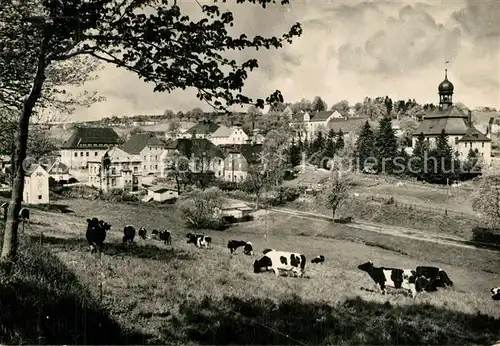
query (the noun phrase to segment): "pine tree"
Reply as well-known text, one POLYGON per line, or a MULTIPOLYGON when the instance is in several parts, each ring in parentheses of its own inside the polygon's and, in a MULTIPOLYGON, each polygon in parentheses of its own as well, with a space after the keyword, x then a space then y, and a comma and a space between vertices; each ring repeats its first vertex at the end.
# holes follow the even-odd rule
POLYGON ((432 165, 430 168, 434 170, 431 172, 427 172, 428 174, 432 173, 432 180, 441 183, 445 183, 455 177, 454 162, 454 158, 453 151, 448 141, 448 136, 443 128, 436 140, 436 148, 430 151, 429 159, 432 161, 432 165))
POLYGON ((312 110, 313 112, 317 112, 326 111, 327 109, 327 105, 325 101, 324 102, 320 96, 316 96, 313 101, 312 104, 312 110))
POLYGON ((392 127, 392 120, 388 117, 383 117, 379 123, 379 129, 375 138, 375 143, 377 163, 378 168, 379 172, 382 172, 391 174, 393 171, 393 162, 396 157, 398 153, 397 140, 395 133, 392 127))
POLYGON ((328 138, 332 139, 332 140, 336 137, 336 133, 334 129, 332 128, 331 128, 328 133, 328 138))
POLYGON ((342 130, 340 128, 339 131, 337 135, 337 138, 335 143, 335 147, 336 151, 343 149, 345 144, 344 139, 344 135, 342 130))
POLYGON ((413 176, 417 178, 424 179, 425 173, 425 164, 424 166, 425 155, 428 150, 427 144, 425 141, 425 136, 422 132, 417 136, 417 140, 412 155, 411 160, 411 164, 408 165, 409 172, 408 173, 413 176))
POLYGON ((293 138, 292 138, 292 142, 290 147, 289 148, 289 157, 290 163, 292 167, 295 167, 299 165, 301 160, 301 154, 300 147, 298 143, 295 143, 295 139, 293 138))
POLYGON ((359 163, 359 167, 362 171, 366 168, 364 163, 368 163, 367 159, 374 156, 374 135, 370 125, 368 121, 366 121, 362 128, 359 136, 356 142, 356 157, 359 163))

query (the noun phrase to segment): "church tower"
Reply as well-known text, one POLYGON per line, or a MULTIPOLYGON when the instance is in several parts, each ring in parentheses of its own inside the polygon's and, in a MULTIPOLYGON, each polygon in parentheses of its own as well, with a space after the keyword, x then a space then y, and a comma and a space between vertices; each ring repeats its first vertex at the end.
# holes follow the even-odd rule
POLYGON ((438 89, 440 99, 439 102, 439 109, 441 110, 445 110, 451 107, 452 105, 452 94, 453 96, 454 87, 452 83, 448 80, 447 75, 447 69, 445 69, 445 77, 444 81, 439 84, 438 89))

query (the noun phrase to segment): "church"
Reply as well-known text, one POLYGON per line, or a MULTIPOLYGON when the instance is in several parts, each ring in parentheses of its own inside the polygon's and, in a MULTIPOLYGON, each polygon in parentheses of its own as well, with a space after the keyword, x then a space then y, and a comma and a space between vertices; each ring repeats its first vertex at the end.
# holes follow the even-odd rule
POLYGON ((431 145, 435 144, 436 139, 444 129, 449 138, 449 143, 453 150, 459 153, 462 159, 466 159, 470 150, 477 150, 485 168, 491 165, 491 130, 484 134, 474 127, 472 123, 472 112, 469 110, 467 115, 460 109, 453 105, 452 99, 454 91, 454 85, 448 80, 447 73, 445 69, 445 79, 438 85, 439 99, 439 106, 427 111, 422 121, 412 134, 412 147, 415 148, 418 136, 423 133, 426 139, 431 145))

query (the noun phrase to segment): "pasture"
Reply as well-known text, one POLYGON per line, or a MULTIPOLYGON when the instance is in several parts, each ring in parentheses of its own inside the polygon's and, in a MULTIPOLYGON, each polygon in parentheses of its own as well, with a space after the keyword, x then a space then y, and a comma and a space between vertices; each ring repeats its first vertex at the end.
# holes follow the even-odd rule
MULTIPOLYGON (((70 200, 62 201, 75 211, 74 215, 32 211, 32 224, 21 239, 29 251, 51 253, 44 256, 55 266, 56 262, 70 274, 37 280, 53 289, 59 285, 53 280, 68 280, 67 286, 82 285, 98 303, 102 286, 102 300, 99 304, 108 317, 104 318, 110 331, 103 342, 124 343, 110 338, 120 328, 128 343, 171 344, 491 344, 500 339, 500 313, 497 304, 491 300, 489 290, 500 283, 499 252, 458 248, 356 230, 345 226, 270 213, 267 218, 259 211, 254 221, 237 225, 225 231, 206 231, 213 239, 213 249, 198 249, 186 242, 186 230, 174 207, 158 208, 117 204, 100 201, 70 200), (423 293, 414 300, 398 290, 385 296, 373 291, 376 285, 356 266, 371 259, 377 266, 411 268, 420 265, 434 265, 446 269, 456 287, 431 294, 423 293), (243 255, 241 249, 231 256, 226 246, 229 239, 251 240, 257 258, 265 248, 299 252, 307 257, 306 278, 276 277, 271 273, 253 274, 253 257, 243 255), (113 226, 106 240, 108 246, 100 264, 89 253, 85 239, 86 217, 102 218, 113 226), (121 243, 123 227, 128 223, 148 228, 169 228, 173 234, 172 247, 156 241, 136 239, 137 245, 125 248, 121 243), (311 265, 310 260, 319 253, 327 257, 324 265, 311 265)), ((49 335, 44 337, 47 343, 68 343, 74 340, 49 335)), ((57 310, 52 309, 49 318, 58 323, 67 323, 67 312, 59 320, 57 310)), ((59 297, 65 289, 57 288, 54 295, 59 297)), ((67 305, 75 306, 70 297, 65 297, 67 305)), ((37 340, 25 338, 31 344, 37 340)), ((34 309, 45 309, 42 304, 34 309)))

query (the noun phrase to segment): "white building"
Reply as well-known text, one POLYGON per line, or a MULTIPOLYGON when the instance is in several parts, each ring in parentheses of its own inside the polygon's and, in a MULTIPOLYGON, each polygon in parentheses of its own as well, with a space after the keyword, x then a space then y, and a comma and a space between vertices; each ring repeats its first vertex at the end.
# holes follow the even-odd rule
POLYGON ((102 160, 88 161, 88 185, 101 189, 105 192, 115 189, 120 189, 134 191, 140 186, 141 166, 142 160, 137 156, 131 155, 116 146, 106 152, 102 159, 109 158, 110 162, 107 172, 102 168, 102 160))
POLYGON ((47 165, 46 170, 51 178, 58 182, 59 181, 65 181, 67 182, 70 178, 71 176, 69 172, 69 168, 63 163, 57 160, 51 164, 47 165))
POLYGON ((142 160, 142 167, 141 171, 143 176, 150 175, 158 175, 160 172, 161 155, 165 147, 165 144, 151 133, 141 133, 133 136, 126 142, 123 145, 123 150, 129 154, 139 156, 142 160))
POLYGON ((174 199, 178 197, 178 191, 175 189, 170 187, 164 186, 154 186, 147 189, 148 191, 148 196, 150 196, 152 200, 159 202, 163 202, 165 201, 174 199))
POLYGON ((208 137, 210 141, 216 145, 239 144, 245 144, 249 140, 249 136, 245 133, 241 127, 235 126, 229 127, 221 126, 213 133, 208 137))
POLYGON ((290 125, 300 132, 301 137, 306 138, 309 140, 313 139, 316 135, 318 131, 325 131, 328 127, 331 120, 336 119, 343 119, 344 117, 337 111, 323 111, 319 112, 301 112, 293 115, 290 125))
POLYGON ((111 147, 117 145, 119 142, 119 136, 112 128, 108 127, 97 128, 89 127, 81 127, 76 129, 68 140, 63 145, 61 149, 61 162, 71 169, 78 169, 87 168, 87 163, 89 160, 94 161, 100 161, 105 152, 111 147))
POLYGON ((45 204, 49 203, 50 199, 49 194, 49 175, 47 172, 42 166, 37 164, 38 165, 31 165, 29 169, 25 170, 25 179, 23 195, 23 202, 27 204, 45 204))

